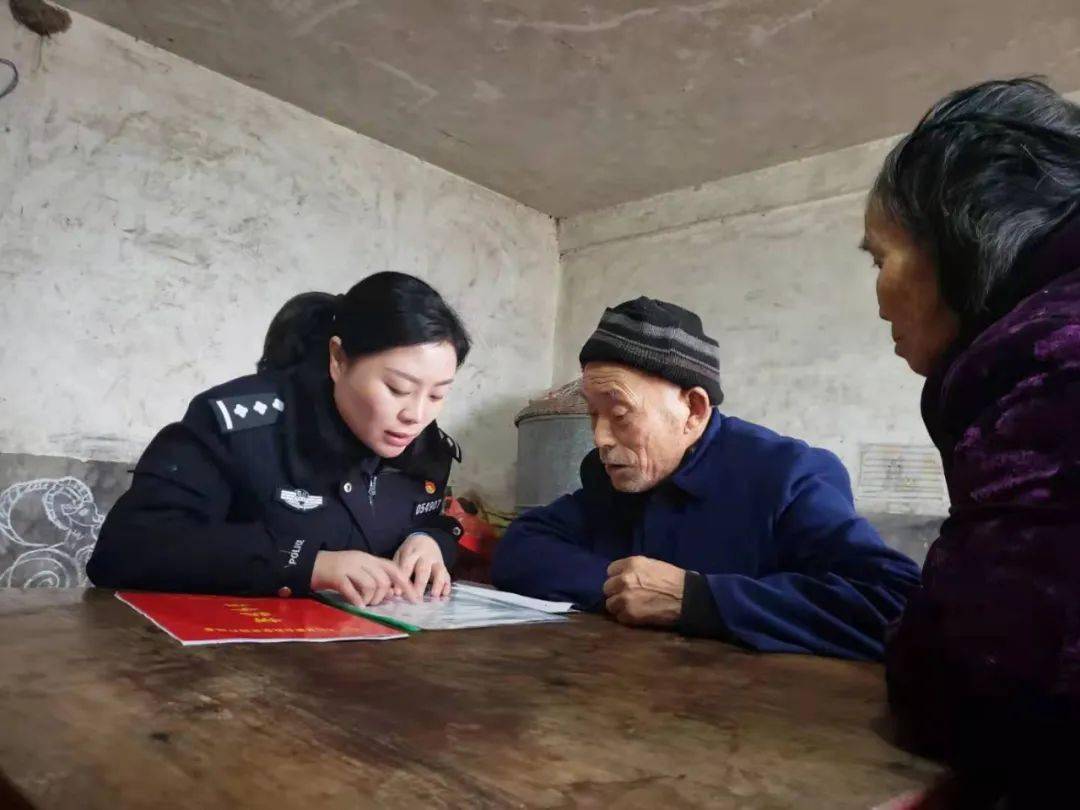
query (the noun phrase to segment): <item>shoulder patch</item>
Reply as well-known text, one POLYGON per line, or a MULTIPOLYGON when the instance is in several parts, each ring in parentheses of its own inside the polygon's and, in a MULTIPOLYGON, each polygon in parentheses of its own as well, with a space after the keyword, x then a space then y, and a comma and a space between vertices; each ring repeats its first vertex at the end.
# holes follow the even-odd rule
POLYGON ((460 446, 456 443, 454 439, 440 429, 439 432, 440 437, 453 459, 459 463, 462 461, 462 452, 460 446))
POLYGON ((232 397, 208 399, 207 403, 211 409, 221 432, 226 434, 246 429, 274 424, 279 418, 285 407, 284 402, 273 392, 266 393, 243 395, 232 397))

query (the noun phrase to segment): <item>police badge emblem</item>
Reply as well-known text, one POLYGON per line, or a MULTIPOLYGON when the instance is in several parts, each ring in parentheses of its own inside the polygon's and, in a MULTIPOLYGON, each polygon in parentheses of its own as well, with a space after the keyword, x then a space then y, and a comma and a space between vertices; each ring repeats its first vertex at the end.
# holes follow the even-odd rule
POLYGON ((291 490, 285 489, 280 489, 279 498, 283 503, 296 511, 303 512, 308 512, 323 506, 324 500, 322 496, 311 495, 306 491, 302 489, 291 490))

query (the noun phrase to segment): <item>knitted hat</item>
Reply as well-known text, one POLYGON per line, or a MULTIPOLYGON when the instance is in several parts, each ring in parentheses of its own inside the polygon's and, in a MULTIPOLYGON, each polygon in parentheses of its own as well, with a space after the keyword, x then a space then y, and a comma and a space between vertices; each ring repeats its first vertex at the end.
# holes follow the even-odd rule
POLYGON ((605 310, 596 330, 584 345, 579 356, 581 365, 595 361, 615 362, 633 367, 668 380, 684 388, 702 387, 708 394, 712 405, 717 407, 723 400, 719 370, 719 347, 716 341, 704 334, 699 316, 674 304, 644 297, 605 310))

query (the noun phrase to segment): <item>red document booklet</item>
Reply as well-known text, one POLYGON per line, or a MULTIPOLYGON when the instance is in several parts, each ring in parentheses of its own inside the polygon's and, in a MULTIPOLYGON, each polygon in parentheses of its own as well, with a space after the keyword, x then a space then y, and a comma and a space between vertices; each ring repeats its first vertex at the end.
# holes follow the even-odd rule
POLYGON ((260 598, 137 592, 117 592, 116 596, 184 645, 258 642, 386 640, 407 637, 407 634, 310 599, 260 598))

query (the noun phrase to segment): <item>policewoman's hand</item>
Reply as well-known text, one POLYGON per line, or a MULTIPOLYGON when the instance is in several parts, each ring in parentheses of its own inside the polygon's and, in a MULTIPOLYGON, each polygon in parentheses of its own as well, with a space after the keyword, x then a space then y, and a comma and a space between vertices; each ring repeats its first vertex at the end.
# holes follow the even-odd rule
POLYGON ((323 551, 317 552, 310 585, 313 591, 329 589, 339 592, 354 606, 359 607, 379 605, 391 596, 402 595, 411 602, 419 602, 417 590, 396 562, 356 550, 338 551, 323 551))
POLYGON ((449 572, 444 562, 440 547, 431 536, 421 533, 415 533, 408 536, 398 549, 393 558, 394 562, 398 564, 406 576, 410 578, 418 593, 423 595, 429 583, 432 597, 449 597, 451 590, 451 581, 449 572))

